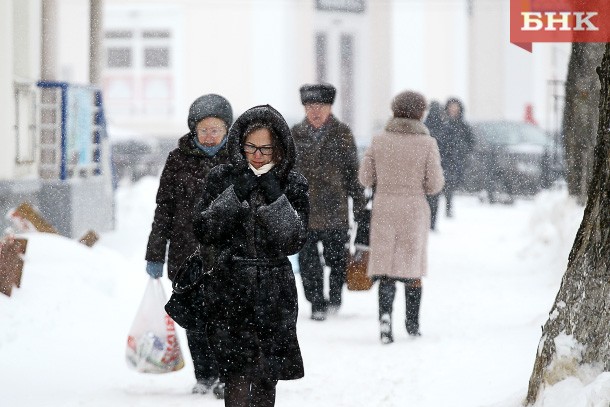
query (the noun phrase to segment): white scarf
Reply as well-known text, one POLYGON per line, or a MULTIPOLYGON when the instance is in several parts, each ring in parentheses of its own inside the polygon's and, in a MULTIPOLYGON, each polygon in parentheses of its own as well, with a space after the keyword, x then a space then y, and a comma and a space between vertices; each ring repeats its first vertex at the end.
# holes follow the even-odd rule
POLYGON ((257 169, 254 167, 249 163, 248 164, 250 168, 254 173, 254 174, 258 177, 268 172, 274 167, 275 163, 271 162, 269 163, 264 165, 257 169))

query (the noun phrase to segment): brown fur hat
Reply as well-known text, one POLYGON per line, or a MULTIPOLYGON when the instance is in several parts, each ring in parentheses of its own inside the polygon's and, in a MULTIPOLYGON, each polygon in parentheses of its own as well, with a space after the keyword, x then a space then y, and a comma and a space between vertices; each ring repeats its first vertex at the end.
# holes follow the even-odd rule
POLYGON ((422 118, 427 106, 426 99, 419 93, 412 91, 403 91, 394 97, 391 107, 395 118, 405 118, 419 120, 422 118))

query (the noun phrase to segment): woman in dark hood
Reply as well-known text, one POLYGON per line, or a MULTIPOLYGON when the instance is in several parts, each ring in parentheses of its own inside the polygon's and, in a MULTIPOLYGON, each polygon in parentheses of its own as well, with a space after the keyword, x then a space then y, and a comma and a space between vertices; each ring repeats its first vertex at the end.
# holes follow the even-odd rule
POLYGON ((304 375, 303 363, 296 333, 296 324, 298 309, 295 280, 288 256, 297 253, 306 241, 309 210, 308 188, 306 179, 293 169, 295 158, 295 149, 290 130, 280 113, 268 105, 252 107, 241 115, 230 129, 228 144, 230 163, 216 167, 208 175, 199 209, 195 215, 194 230, 199 242, 214 255, 207 259, 213 267, 204 286, 207 326, 207 332, 219 365, 221 378, 226 381, 225 406, 273 406, 275 402, 275 388, 278 380, 298 379, 304 375))

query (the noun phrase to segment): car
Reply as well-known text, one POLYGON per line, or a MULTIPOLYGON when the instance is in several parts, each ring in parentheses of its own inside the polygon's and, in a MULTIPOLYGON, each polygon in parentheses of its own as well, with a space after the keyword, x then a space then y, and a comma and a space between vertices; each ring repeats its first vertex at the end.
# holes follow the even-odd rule
POLYGON ((174 140, 159 140, 155 139, 139 140, 130 139, 118 141, 112 144, 112 161, 116 178, 119 179, 127 178, 134 182, 145 176, 158 176, 163 166, 168 154, 178 143, 174 140))
POLYGON ((549 186, 561 176, 563 163, 553 138, 548 136, 544 130, 537 126, 522 122, 502 120, 482 121, 472 123, 475 145, 464 172, 463 188, 468 192, 484 192, 490 203, 501 202, 512 203, 516 196, 530 196, 549 186))

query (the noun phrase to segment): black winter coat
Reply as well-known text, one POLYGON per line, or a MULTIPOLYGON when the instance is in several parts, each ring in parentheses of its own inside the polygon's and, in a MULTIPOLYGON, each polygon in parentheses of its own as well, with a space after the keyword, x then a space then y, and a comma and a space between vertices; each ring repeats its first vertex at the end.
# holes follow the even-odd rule
POLYGON ((462 184, 464 170, 467 163, 468 156, 472 151, 474 144, 474 137, 470 126, 460 117, 456 119, 447 119, 440 130, 436 132, 435 136, 437 140, 443 169, 445 177, 445 188, 453 190, 462 184))
POLYGON ((178 147, 169 154, 162 172, 156 199, 157 205, 148 242, 145 258, 147 261, 164 263, 166 258, 167 243, 169 242, 168 264, 168 277, 173 280, 178 269, 187 257, 195 251, 199 244, 193 233, 192 225, 194 210, 202 194, 205 178, 214 166, 228 162, 229 155, 226 146, 219 151, 215 156, 209 157, 197 147, 194 141, 195 134, 189 133, 179 139, 178 147))
POLYGON ((207 332, 222 378, 232 375, 255 375, 260 378, 275 380, 297 379, 305 374, 296 332, 298 299, 294 275, 287 256, 297 253, 306 242, 309 206, 307 181, 301 174, 291 169, 294 163, 294 147, 289 129, 281 116, 269 106, 258 106, 247 111, 236 120, 229 133, 229 148, 232 163, 214 168, 207 178, 199 210, 195 219, 194 231, 202 246, 215 253, 212 272, 204 283, 204 303, 206 308, 207 332), (256 187, 247 200, 241 203, 234 192, 233 185, 238 174, 249 169, 241 151, 241 137, 248 124, 259 119, 271 123, 285 148, 287 156, 271 170, 279 177, 283 194, 273 202, 267 205, 260 187, 256 187))

